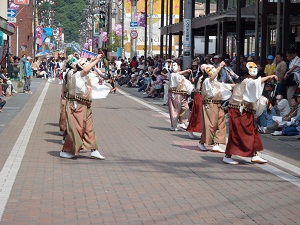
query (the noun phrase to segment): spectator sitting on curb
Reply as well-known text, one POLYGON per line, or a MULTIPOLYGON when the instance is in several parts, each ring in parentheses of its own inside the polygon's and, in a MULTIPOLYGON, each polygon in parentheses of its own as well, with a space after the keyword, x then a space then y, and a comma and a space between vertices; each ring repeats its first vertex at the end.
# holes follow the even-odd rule
POLYGON ((276 96, 276 102, 274 107, 276 112, 277 116, 285 117, 291 110, 289 103, 284 97, 282 94, 278 93, 276 96))
POLYGON ((2 79, 3 83, 7 85, 7 90, 6 88, 5 94, 6 96, 6 94, 10 96, 12 92, 13 93, 18 93, 15 90, 11 81, 9 78, 10 77, 5 76, 3 72, 4 72, 1 68, 0 70, 0 78, 2 79))
POLYGON ((156 80, 153 82, 153 86, 151 87, 150 91, 147 96, 143 97, 146 98, 153 98, 155 97, 157 92, 158 92, 162 89, 163 81, 163 75, 162 77, 161 72, 162 71, 158 70, 155 75, 156 76, 156 80))
POLYGON ((146 72, 144 76, 146 78, 144 78, 142 87, 139 88, 138 91, 139 92, 143 91, 143 94, 146 94, 146 92, 149 88, 151 80, 148 72, 146 72))
POLYGON ((296 116, 291 118, 290 122, 287 122, 286 125, 288 126, 283 127, 282 131, 276 131, 271 134, 274 136, 282 136, 280 135, 287 136, 292 136, 299 135, 300 127, 300 109, 299 105, 300 101, 300 94, 298 94, 297 99, 297 103, 298 107, 297 108, 297 114, 296 116))
POLYGON ((4 106, 6 103, 6 101, 5 100, 1 98, 1 95, 0 98, 0 111, 1 113, 4 106))

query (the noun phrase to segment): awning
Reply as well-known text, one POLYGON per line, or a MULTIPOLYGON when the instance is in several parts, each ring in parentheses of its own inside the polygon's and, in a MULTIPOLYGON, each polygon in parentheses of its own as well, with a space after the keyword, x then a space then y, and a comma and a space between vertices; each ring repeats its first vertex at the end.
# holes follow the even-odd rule
POLYGON ((11 26, 9 24, 4 18, 0 17, 0 30, 4 32, 5 34, 9 35, 13 35, 15 31, 15 29, 11 26))

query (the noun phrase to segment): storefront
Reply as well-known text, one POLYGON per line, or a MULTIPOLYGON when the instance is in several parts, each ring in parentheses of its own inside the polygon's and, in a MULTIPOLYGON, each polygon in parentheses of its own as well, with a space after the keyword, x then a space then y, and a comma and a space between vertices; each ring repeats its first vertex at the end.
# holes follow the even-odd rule
POLYGON ((6 57, 8 52, 9 44, 9 36, 14 34, 15 31, 14 26, 7 22, 7 20, 1 17, 0 18, 0 63, 1 67, 6 67, 6 57))

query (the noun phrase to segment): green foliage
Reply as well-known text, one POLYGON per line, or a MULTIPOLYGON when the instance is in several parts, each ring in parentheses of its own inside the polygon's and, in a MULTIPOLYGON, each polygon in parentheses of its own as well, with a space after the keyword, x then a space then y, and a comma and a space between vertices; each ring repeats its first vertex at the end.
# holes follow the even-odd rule
MULTIPOLYGON (((115 32, 115 31, 108 33, 108 40, 110 40, 110 44, 106 46, 106 49, 112 52, 116 52, 118 48, 120 48, 122 44, 121 41, 122 41, 122 37, 121 36, 117 36, 115 32)), ((124 40, 128 39, 126 38, 128 37, 124 37, 125 38, 124 40)))
POLYGON ((54 17, 55 21, 55 25, 58 27, 63 27, 63 31, 65 35, 65 42, 79 41, 77 40, 79 39, 78 32, 80 27, 80 23, 84 20, 85 16, 84 15, 85 11, 84 10, 86 5, 86 1, 84 0, 55 0, 55 4, 51 6, 50 4, 44 4, 39 7, 39 11, 42 11, 44 9, 49 9, 49 8, 55 11, 56 13, 54 17), (60 24, 59 26, 57 25, 60 24))

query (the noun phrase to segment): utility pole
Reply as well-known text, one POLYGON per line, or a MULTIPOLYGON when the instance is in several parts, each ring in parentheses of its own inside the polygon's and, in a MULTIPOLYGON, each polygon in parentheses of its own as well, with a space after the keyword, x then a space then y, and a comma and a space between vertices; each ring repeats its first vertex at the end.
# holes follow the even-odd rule
POLYGON ((147 13, 148 0, 145 0, 145 7, 144 5, 145 9, 145 23, 144 34, 145 32, 144 39, 144 57, 146 60, 147 56, 147 25, 148 27, 147 22, 147 17, 148 11, 147 13))
POLYGON ((37 23, 36 19, 37 5, 37 0, 34 0, 33 3, 33 11, 34 9, 33 15, 33 19, 34 17, 33 22, 33 59, 35 59, 36 53, 36 27, 37 23))
POLYGON ((122 38, 121 40, 122 44, 121 42, 122 49, 121 58, 124 59, 125 57, 124 42, 124 23, 125 15, 124 17, 125 13, 124 12, 125 8, 124 4, 124 0, 122 0, 122 35, 121 39, 122 38))
POLYGON ((192 14, 192 1, 190 0, 184 0, 184 10, 183 29, 183 63, 182 68, 183 70, 187 69, 191 67, 191 62, 192 60, 191 55, 191 51, 192 45, 191 47, 192 40, 191 42, 192 34, 191 30, 192 14))
MULTIPOLYGON (((131 0, 131 22, 136 22, 136 18, 135 18, 137 11, 137 0, 131 0)), ((131 49, 130 56, 131 60, 135 55, 136 57, 136 39, 133 39, 131 36, 131 42, 130 40, 131 45, 131 49)))
POLYGON ((149 55, 152 56, 153 56, 153 39, 152 35, 153 31, 152 33, 153 27, 153 0, 150 0, 150 8, 149 23, 149 55))

